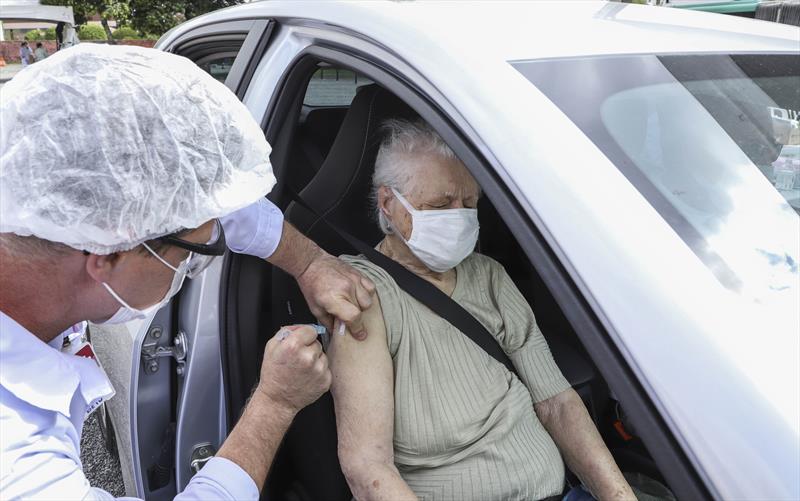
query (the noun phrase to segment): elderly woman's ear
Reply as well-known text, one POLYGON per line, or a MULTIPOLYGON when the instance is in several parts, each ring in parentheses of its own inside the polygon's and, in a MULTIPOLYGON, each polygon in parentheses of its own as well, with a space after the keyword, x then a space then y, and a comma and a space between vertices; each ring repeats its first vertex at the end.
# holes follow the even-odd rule
POLYGON ((385 215, 390 215, 388 204, 394 197, 394 196, 390 188, 386 186, 381 186, 378 190, 378 207, 381 212, 385 215))
POLYGON ((377 204, 380 215, 384 222, 383 228, 387 234, 397 233, 404 239, 409 238, 412 225, 411 218, 411 214, 398 202, 397 197, 390 187, 384 185, 379 187, 377 204))

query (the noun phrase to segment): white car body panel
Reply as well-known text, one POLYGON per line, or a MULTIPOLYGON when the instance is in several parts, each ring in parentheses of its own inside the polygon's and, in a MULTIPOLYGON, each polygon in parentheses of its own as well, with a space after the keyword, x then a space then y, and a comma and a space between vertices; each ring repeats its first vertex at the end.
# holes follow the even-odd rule
MULTIPOLYGON (((645 54, 799 52, 800 28, 699 12, 596 2, 470 3, 457 7, 448 2, 269 2, 248 4, 192 20, 166 35, 158 45, 165 45, 192 28, 211 22, 258 17, 274 18, 281 24, 249 87, 244 102, 260 122, 279 79, 291 60, 315 39, 364 40, 390 55, 408 78, 431 91, 431 95, 493 165, 542 232, 600 318, 714 496, 723 499, 797 499, 800 495, 800 360, 800 281, 782 295, 786 298, 770 309, 727 290, 627 179, 566 115, 507 62, 517 60, 645 54)), ((795 217, 772 230, 800 238, 800 228, 795 217)), ((783 251, 800 262, 800 249, 789 240, 783 251)))

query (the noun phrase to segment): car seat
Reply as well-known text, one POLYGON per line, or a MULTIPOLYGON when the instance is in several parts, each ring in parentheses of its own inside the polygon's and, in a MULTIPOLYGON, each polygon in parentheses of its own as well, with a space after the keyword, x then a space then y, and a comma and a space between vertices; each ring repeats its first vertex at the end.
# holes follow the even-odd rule
MULTIPOLYGON (((374 218, 369 196, 375 159, 382 137, 380 126, 387 118, 417 119, 418 115, 394 95, 376 85, 369 85, 361 88, 354 99, 330 150, 317 174, 300 193, 300 197, 318 213, 370 245, 375 245, 383 237, 374 218)), ((332 398, 327 392, 318 401, 302 410, 295 419, 276 458, 264 492, 264 498, 308 500, 327 500, 352 499, 338 461, 336 429, 332 398)), ((275 268, 272 290, 273 333, 282 325, 315 322, 294 279, 275 268)), ((352 249, 319 218, 293 201, 285 212, 286 220, 332 255, 353 253, 352 249)), ((595 380, 593 368, 576 350, 563 343, 551 340, 554 357, 586 403, 591 413, 595 415, 590 383, 595 380)), ((499 220, 499 216, 492 210, 491 214, 499 220)), ((505 238, 497 242, 509 242, 505 238)), ((544 287, 539 278, 539 287, 544 287)))
POLYGON ((306 113, 305 118, 299 123, 293 144, 289 164, 291 168, 292 188, 306 186, 315 176, 324 162, 349 108, 331 107, 327 108, 312 109, 306 113))
MULTIPOLYGON (((416 119, 416 113, 391 93, 373 84, 361 88, 350 106, 328 154, 315 177, 302 190, 299 196, 319 213, 370 244, 377 244, 382 235, 372 215, 369 198, 374 163, 382 137, 380 127, 385 120, 391 118, 416 119)), ((302 410, 295 419, 276 458, 264 492, 265 497, 304 500, 325 500, 352 499, 338 462, 335 420, 331 395, 327 392, 318 401, 302 410)), ((273 333, 282 325, 315 322, 295 281, 292 277, 276 269, 272 289, 273 333)), ((332 255, 354 252, 340 238, 314 215, 293 202, 285 210, 286 220, 332 255)))

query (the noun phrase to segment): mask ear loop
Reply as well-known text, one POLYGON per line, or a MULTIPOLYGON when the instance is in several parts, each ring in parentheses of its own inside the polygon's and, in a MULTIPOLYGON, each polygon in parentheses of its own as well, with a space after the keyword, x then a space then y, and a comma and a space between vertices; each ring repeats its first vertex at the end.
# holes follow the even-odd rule
POLYGON ((398 200, 404 207, 412 216, 416 213, 421 211, 415 209, 395 188, 390 188, 393 193, 398 200))
MULTIPOLYGON (((390 188, 394 195, 397 199, 409 213, 411 217, 413 226, 414 217, 416 213, 421 212, 416 209, 394 188, 390 188)), ((409 240, 408 240, 398 231, 393 228, 391 220, 387 212, 384 212, 384 215, 389 225, 389 228, 393 234, 396 234, 398 238, 399 238, 408 245, 409 240)), ((408 238, 411 239, 413 235, 413 227, 412 229, 412 235, 408 238)))
POLYGON ((124 307, 130 310, 137 311, 141 311, 131 306, 116 293, 106 282, 102 282, 102 284, 111 295, 124 307))

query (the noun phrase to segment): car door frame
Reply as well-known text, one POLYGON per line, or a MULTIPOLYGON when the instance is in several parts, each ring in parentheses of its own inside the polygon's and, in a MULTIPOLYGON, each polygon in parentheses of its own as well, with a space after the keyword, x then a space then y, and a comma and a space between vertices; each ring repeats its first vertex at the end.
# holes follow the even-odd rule
MULTIPOLYGON (((195 28, 170 41, 168 45, 157 48, 183 56, 190 48, 230 41, 241 34, 246 33, 239 50, 235 53, 236 59, 225 81, 225 85, 231 89, 241 100, 254 73, 260 57, 263 53, 270 41, 275 22, 268 18, 252 18, 208 23, 195 28)), ((192 61, 197 64, 206 59, 224 54, 234 54, 230 51, 210 52, 192 61)))
MULTIPOLYGON (((194 473, 191 466, 194 461, 200 466, 213 455, 227 436, 227 420, 220 350, 219 293, 223 259, 218 259, 199 277, 185 282, 181 291, 172 301, 143 323, 134 340, 129 394, 131 450, 134 488, 137 496, 148 499, 171 499, 185 488, 194 473), (155 475, 158 481, 157 487, 150 486, 155 475)), ((179 54, 189 47, 209 46, 194 62, 232 52, 227 48, 219 52, 213 52, 213 44, 233 41, 245 34, 224 84, 241 98, 253 74, 260 55, 269 43, 274 23, 265 17, 245 20, 213 22, 192 29, 157 48, 179 54)))
POLYGON ((307 24, 294 29, 304 33, 308 42, 290 64, 265 109, 262 127, 271 143, 278 137, 282 125, 288 117, 279 115, 290 108, 283 103, 288 99, 282 85, 294 67, 308 57, 316 57, 323 61, 356 71, 392 92, 418 112, 449 144, 477 180, 521 246, 559 305, 604 378, 629 414, 631 421, 642 437, 662 473, 680 499, 704 499, 712 497, 705 484, 611 338, 602 323, 538 228, 542 225, 535 215, 525 210, 499 175, 499 161, 491 155, 479 137, 436 88, 409 65, 384 48, 363 38, 336 31, 322 29, 307 24))

